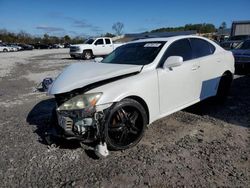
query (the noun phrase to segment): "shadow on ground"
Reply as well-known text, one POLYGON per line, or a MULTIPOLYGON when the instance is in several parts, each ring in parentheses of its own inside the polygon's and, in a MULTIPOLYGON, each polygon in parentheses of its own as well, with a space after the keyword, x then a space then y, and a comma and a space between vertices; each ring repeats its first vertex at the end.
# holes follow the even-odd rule
POLYGON ((241 126, 250 128, 250 75, 246 75, 241 77, 237 76, 234 80, 232 86, 229 97, 227 99, 224 103, 216 103, 216 101, 211 98, 203 101, 199 103, 185 109, 183 110, 197 115, 202 115, 202 116, 206 115, 238 126, 241 126))
MULTIPOLYGON (((48 145, 46 138, 45 139, 46 134, 45 134, 48 129, 50 124, 50 120, 52 112, 55 107, 55 100, 53 99, 46 99, 48 100, 44 100, 35 105, 29 113, 26 119, 27 122, 31 125, 36 127, 35 133, 39 135, 40 139, 39 142, 43 144, 48 145)), ((54 140, 53 140, 57 146, 61 147, 59 148, 70 149, 74 149, 80 147, 80 143, 74 140, 68 141, 64 139, 56 139, 54 140)))

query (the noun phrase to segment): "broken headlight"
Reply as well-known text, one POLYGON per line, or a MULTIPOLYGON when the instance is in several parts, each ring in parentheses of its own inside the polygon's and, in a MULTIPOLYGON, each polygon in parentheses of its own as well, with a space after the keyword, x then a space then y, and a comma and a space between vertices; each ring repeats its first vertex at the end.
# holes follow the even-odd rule
POLYGON ((87 108, 94 107, 100 98, 102 94, 103 93, 90 93, 92 94, 88 94, 78 95, 72 98, 60 105, 57 109, 58 110, 77 110, 87 108))

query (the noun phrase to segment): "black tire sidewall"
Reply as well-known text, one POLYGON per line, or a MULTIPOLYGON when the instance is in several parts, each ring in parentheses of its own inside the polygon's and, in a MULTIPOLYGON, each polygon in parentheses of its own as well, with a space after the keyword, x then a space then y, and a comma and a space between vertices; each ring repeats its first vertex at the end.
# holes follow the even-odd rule
POLYGON ((229 93, 232 81, 232 78, 228 77, 230 76, 224 75, 223 75, 220 80, 216 96, 216 98, 218 102, 222 102, 223 103, 226 99, 229 93))
POLYGON ((142 105, 138 102, 132 99, 125 99, 121 101, 112 106, 108 113, 105 123, 104 131, 105 139, 106 142, 109 149, 112 150, 122 150, 130 148, 134 146, 139 143, 143 136, 145 131, 148 120, 147 114, 145 110, 142 105), (119 109, 126 106, 131 106, 137 109, 141 114, 143 121, 143 126, 140 134, 138 138, 133 142, 128 145, 124 146, 118 146, 114 144, 113 144, 108 135, 108 126, 111 119, 114 113, 119 109))

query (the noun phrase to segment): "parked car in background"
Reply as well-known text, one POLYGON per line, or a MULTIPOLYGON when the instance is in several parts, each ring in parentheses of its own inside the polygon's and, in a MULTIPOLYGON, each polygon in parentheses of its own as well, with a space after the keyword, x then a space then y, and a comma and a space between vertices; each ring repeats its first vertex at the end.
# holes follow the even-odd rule
POLYGON ((14 46, 11 46, 11 44, 7 44, 3 43, 0 45, 6 48, 3 48, 5 52, 14 52, 18 51, 18 48, 14 46))
POLYGON ((26 44, 18 44, 18 47, 19 45, 22 49, 23 50, 33 50, 34 48, 34 46, 26 44))
POLYGON ((115 44, 113 43, 111 38, 105 37, 101 37, 103 38, 91 38, 85 41, 84 44, 72 45, 70 47, 70 55, 72 58, 76 58, 91 59, 94 57, 101 56, 105 56, 109 54, 115 49, 120 46, 124 44, 120 43, 122 44, 115 44))
MULTIPOLYGON (((82 142, 87 142, 91 141, 99 143, 96 148, 96 152, 105 156, 108 152, 104 149, 107 145, 109 149, 116 150, 122 150, 136 145, 141 139, 147 125, 159 119, 196 103, 210 97, 216 96, 216 98, 222 100, 227 96, 233 79, 234 69, 234 60, 232 52, 225 50, 211 40, 201 37, 188 35, 164 38, 158 38, 144 39, 130 42, 119 47, 100 62, 80 63, 75 63, 66 68, 56 79, 49 90, 49 94, 54 95, 57 106, 53 114, 51 129, 47 136, 57 136, 72 139, 76 139, 82 142)), ((96 43, 92 40, 91 44, 96 43)))
POLYGON ((64 45, 60 44, 53 44, 52 47, 53 48, 59 49, 60 48, 64 48, 64 45))
POLYGON ((64 48, 70 48, 70 44, 68 43, 64 43, 64 48))
POLYGON ((235 36, 229 37, 229 39, 225 41, 220 43, 220 46, 227 50, 233 49, 237 47, 235 46, 237 46, 243 41, 247 39, 250 39, 250 35, 239 35, 235 36))
POLYGON ((9 46, 15 49, 14 50, 14 51, 18 51, 22 50, 22 47, 18 45, 14 44, 8 44, 8 46, 9 46))
POLYGON ((235 59, 235 72, 238 73, 249 73, 250 71, 250 39, 246 40, 237 46, 235 50, 234 48, 232 51, 235 59))
POLYGON ((33 45, 35 49, 51 49, 52 47, 52 45, 46 44, 37 43, 33 45))
POLYGON ((8 52, 12 51, 12 48, 3 44, 0 44, 0 52, 8 52))

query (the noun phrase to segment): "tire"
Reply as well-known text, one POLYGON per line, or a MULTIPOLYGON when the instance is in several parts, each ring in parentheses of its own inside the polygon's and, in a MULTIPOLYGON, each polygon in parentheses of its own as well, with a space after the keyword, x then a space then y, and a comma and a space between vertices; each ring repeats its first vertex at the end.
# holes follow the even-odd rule
POLYGON ((8 52, 8 50, 7 49, 3 49, 3 52, 8 52))
POLYGON ((85 50, 87 51, 83 51, 82 57, 84 60, 88 60, 92 59, 93 55, 91 51, 89 50, 85 50))
POLYGON ((76 58, 75 55, 70 55, 72 59, 73 57, 75 59, 76 58))
POLYGON ((232 80, 233 80, 231 75, 229 74, 223 74, 220 80, 216 96, 215 95, 216 101, 216 102, 223 103, 224 103, 227 98, 228 94, 229 94, 232 82, 232 80))
POLYGON ((109 149, 112 150, 122 150, 127 149, 134 146, 139 143, 142 138, 144 134, 147 123, 147 118, 148 119, 146 111, 140 103, 132 99, 124 99, 114 105, 108 113, 105 123, 104 133, 105 135, 105 140, 109 149))

